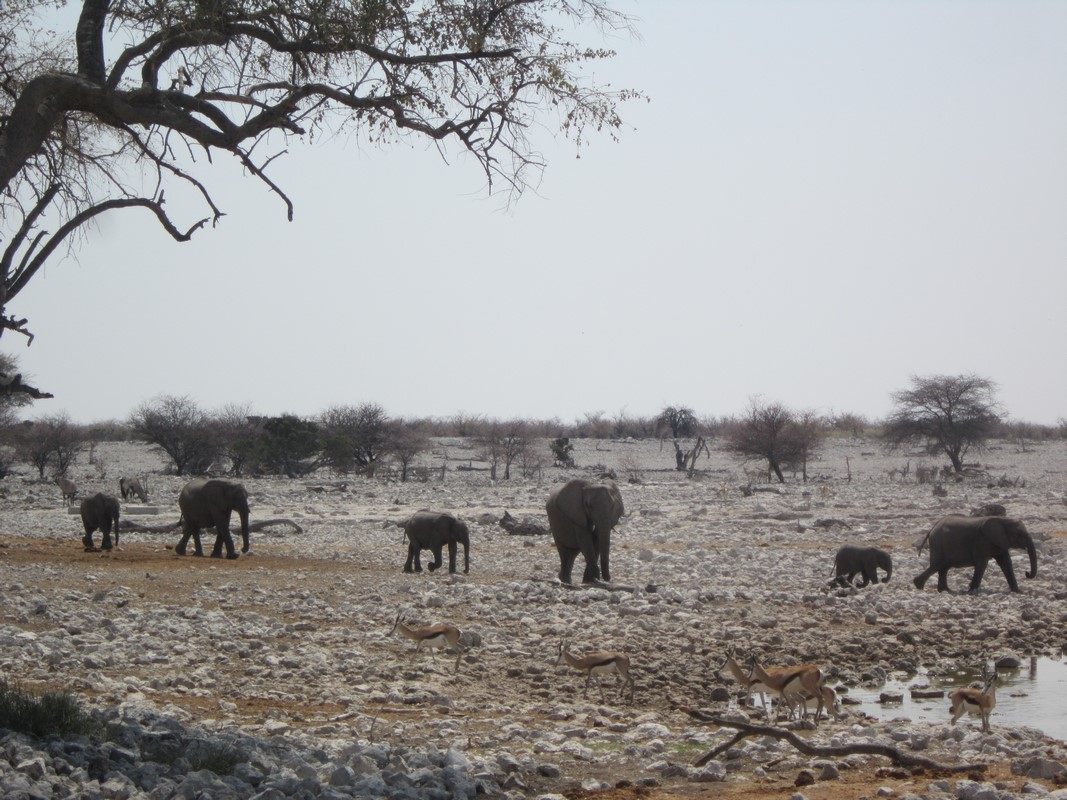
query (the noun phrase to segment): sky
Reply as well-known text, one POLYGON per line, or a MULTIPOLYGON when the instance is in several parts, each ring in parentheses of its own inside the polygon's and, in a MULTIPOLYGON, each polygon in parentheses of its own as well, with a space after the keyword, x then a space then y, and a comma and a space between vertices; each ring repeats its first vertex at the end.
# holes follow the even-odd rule
POLYGON ((799 409, 884 417, 914 375, 975 373, 997 382, 1000 402, 1011 419, 1050 424, 1067 415, 1067 335, 1062 322, 1067 276, 1067 2, 1034 0, 622 0, 614 6, 634 16, 640 37, 587 35, 618 54, 592 71, 598 81, 643 91, 648 99, 624 104, 619 142, 597 134, 580 150, 548 129, 532 132, 549 165, 538 185, 509 207, 503 194, 486 195, 483 175, 473 160, 413 138, 384 149, 347 135, 290 145, 272 175, 296 204, 294 222, 261 183, 220 160, 209 184, 226 218, 177 245, 138 211, 109 215, 74 256, 56 260, 9 306, 38 337, 28 349, 12 335, 2 345, 54 400, 35 402, 27 417, 66 413, 79 422, 125 419, 136 406, 159 395, 190 396, 207 410, 245 403, 261 414, 316 415, 331 406, 378 402, 393 417, 581 418, 588 414, 652 416, 668 405, 688 406, 700 416, 739 415, 755 397, 799 409))

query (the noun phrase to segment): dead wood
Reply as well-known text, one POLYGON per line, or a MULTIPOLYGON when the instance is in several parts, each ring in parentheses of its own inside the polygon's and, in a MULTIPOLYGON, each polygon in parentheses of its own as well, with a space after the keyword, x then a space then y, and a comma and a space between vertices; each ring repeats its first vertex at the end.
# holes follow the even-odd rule
MULTIPOLYGON (((125 532, 152 533, 170 533, 182 528, 181 520, 170 524, 155 526, 137 525, 125 519, 121 521, 121 529, 125 532)), ((292 527, 297 534, 303 533, 303 528, 290 519, 278 518, 250 523, 248 532, 257 532, 274 525, 287 525, 292 527)))
POLYGON ((263 530, 264 528, 276 525, 287 525, 292 527, 297 534, 303 533, 302 527, 292 520, 284 518, 276 518, 263 521, 258 521, 249 525, 249 532, 255 532, 263 530))
POLYGON ((681 707, 689 716, 701 722, 734 729, 739 731, 730 741, 713 749, 693 763, 695 767, 700 767, 749 736, 768 736, 786 741, 802 753, 809 756, 828 758, 842 757, 850 755, 875 755, 887 757, 896 765, 906 767, 918 767, 945 772, 985 771, 987 764, 967 764, 947 765, 924 757, 903 752, 895 747, 881 743, 861 742, 837 746, 823 746, 811 744, 790 731, 782 728, 745 723, 708 714, 699 710, 681 707))

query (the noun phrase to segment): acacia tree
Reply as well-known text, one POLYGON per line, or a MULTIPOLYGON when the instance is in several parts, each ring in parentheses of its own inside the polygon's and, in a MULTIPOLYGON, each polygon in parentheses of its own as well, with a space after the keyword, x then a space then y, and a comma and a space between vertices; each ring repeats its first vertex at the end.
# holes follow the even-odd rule
POLYGON ((922 445, 929 454, 946 454, 956 474, 963 471, 963 458, 970 449, 982 449, 986 440, 995 433, 1003 418, 996 397, 996 384, 989 379, 972 374, 957 375, 911 376, 912 388, 892 394, 896 407, 884 424, 883 437, 886 447, 893 449, 909 443, 922 445))
POLYGON ((655 419, 657 433, 669 428, 673 439, 685 438, 692 435, 697 426, 697 418, 693 410, 687 407, 666 406, 655 419))
POLYGON ((178 476, 206 469, 214 460, 219 448, 219 443, 208 415, 188 396, 164 395, 140 404, 130 413, 129 424, 135 435, 153 445, 154 449, 170 459, 178 476))
POLYGON ((817 447, 822 438, 821 427, 814 422, 814 416, 808 412, 798 415, 779 402, 764 402, 753 398, 745 415, 736 422, 726 437, 726 448, 739 455, 766 459, 769 468, 782 484, 785 480, 783 467, 795 466, 803 468, 806 481, 806 461, 817 447))
MULTIPOLYGON (((229 155, 277 196, 292 220, 294 204, 271 176, 271 165, 292 140, 345 129, 376 143, 423 136, 446 150, 452 142, 479 162, 491 189, 499 181, 519 195, 543 165, 526 132, 552 114, 563 133, 581 145, 590 130, 615 132, 622 124, 615 107, 634 93, 610 91, 586 76, 583 64, 613 56, 612 51, 587 48, 568 39, 565 31, 590 22, 604 29, 631 29, 630 19, 599 0, 295 0, 283 4, 259 0, 81 0, 77 28, 67 41, 48 34, 56 24, 53 5, 39 0, 5 0, 0 5, 0 259, 0 328, 31 336, 26 321, 7 308, 58 248, 71 245, 82 227, 105 212, 131 208, 147 212, 175 241, 187 241, 202 225, 219 223, 224 213, 214 202, 206 174, 220 154, 229 155), (198 203, 201 211, 177 220, 165 204, 165 195, 180 199, 173 213, 198 203)), ((42 396, 38 389, 21 385, 7 388, 42 396)))

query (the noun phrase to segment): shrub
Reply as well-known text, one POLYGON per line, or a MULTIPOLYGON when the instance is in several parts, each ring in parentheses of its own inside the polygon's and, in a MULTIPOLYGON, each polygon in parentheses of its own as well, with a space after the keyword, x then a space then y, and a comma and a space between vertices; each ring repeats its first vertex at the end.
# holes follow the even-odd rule
POLYGON ((51 735, 75 735, 100 736, 104 727, 81 707, 80 702, 71 694, 64 692, 48 692, 38 695, 23 689, 19 685, 10 683, 5 679, 0 679, 0 727, 41 738, 51 735))

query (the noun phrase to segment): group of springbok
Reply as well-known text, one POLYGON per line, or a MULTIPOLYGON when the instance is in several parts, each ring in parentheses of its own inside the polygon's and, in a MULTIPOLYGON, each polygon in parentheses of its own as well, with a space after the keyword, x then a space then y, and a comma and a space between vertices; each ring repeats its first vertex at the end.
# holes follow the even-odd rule
MULTIPOLYGON (((809 710, 813 710, 816 725, 824 711, 838 720, 842 716, 836 691, 826 684, 825 674, 821 668, 810 663, 784 667, 764 667, 753 654, 747 672, 736 659, 733 648, 728 648, 724 662, 714 671, 718 676, 725 667, 750 698, 758 693, 769 721, 771 707, 766 695, 777 698, 779 706, 787 708, 790 720, 798 714, 805 719, 809 710)), ((619 694, 620 699, 629 686, 629 701, 634 701, 634 681, 630 671, 630 658, 625 652, 597 651, 579 657, 571 654, 568 641, 559 642, 556 665, 563 663, 586 674, 582 697, 587 696, 590 679, 595 676, 603 703, 605 699, 601 676, 614 674, 621 679, 619 694)), ((982 683, 955 689, 950 696, 953 726, 964 713, 981 717, 983 731, 989 732, 989 716, 996 704, 995 685, 998 677, 995 669, 992 674, 986 673, 982 683)), ((399 611, 390 634, 397 632, 416 643, 414 655, 427 646, 436 664, 435 649, 453 647, 457 652, 454 670, 458 671, 460 660, 465 649, 459 628, 448 623, 416 628, 405 624, 399 611)))
MULTIPOLYGON (((786 708, 791 719, 799 710, 804 718, 814 703, 816 725, 824 709, 837 720, 841 717, 840 704, 834 689, 826 685, 823 672, 817 665, 803 664, 794 666, 764 668, 753 654, 749 670, 745 671, 734 657, 734 650, 728 647, 724 662, 715 670, 718 675, 726 667, 748 696, 759 694, 769 721, 770 709, 766 695, 778 698, 779 705, 786 708)), ((990 732, 989 717, 996 704, 995 686, 999 676, 995 670, 990 674, 983 665, 983 680, 954 690, 950 695, 951 722, 954 726, 964 713, 980 717, 983 731, 990 732)))
MULTIPOLYGON (((560 641, 556 662, 557 666, 562 660, 571 667, 586 673, 583 696, 587 696, 590 677, 596 677, 602 703, 605 698, 600 676, 614 674, 622 678, 619 693, 621 698, 629 685, 629 700, 634 700, 634 681, 629 671, 630 659, 625 652, 595 652, 579 657, 575 656, 570 652, 568 642, 560 641)), ((461 631, 455 625, 443 624, 421 627, 408 626, 399 611, 389 635, 398 631, 404 637, 415 641, 416 645, 413 655, 417 654, 423 646, 428 647, 436 664, 435 650, 439 648, 452 647, 458 651, 454 667, 457 671, 465 647, 461 641, 461 631)))

